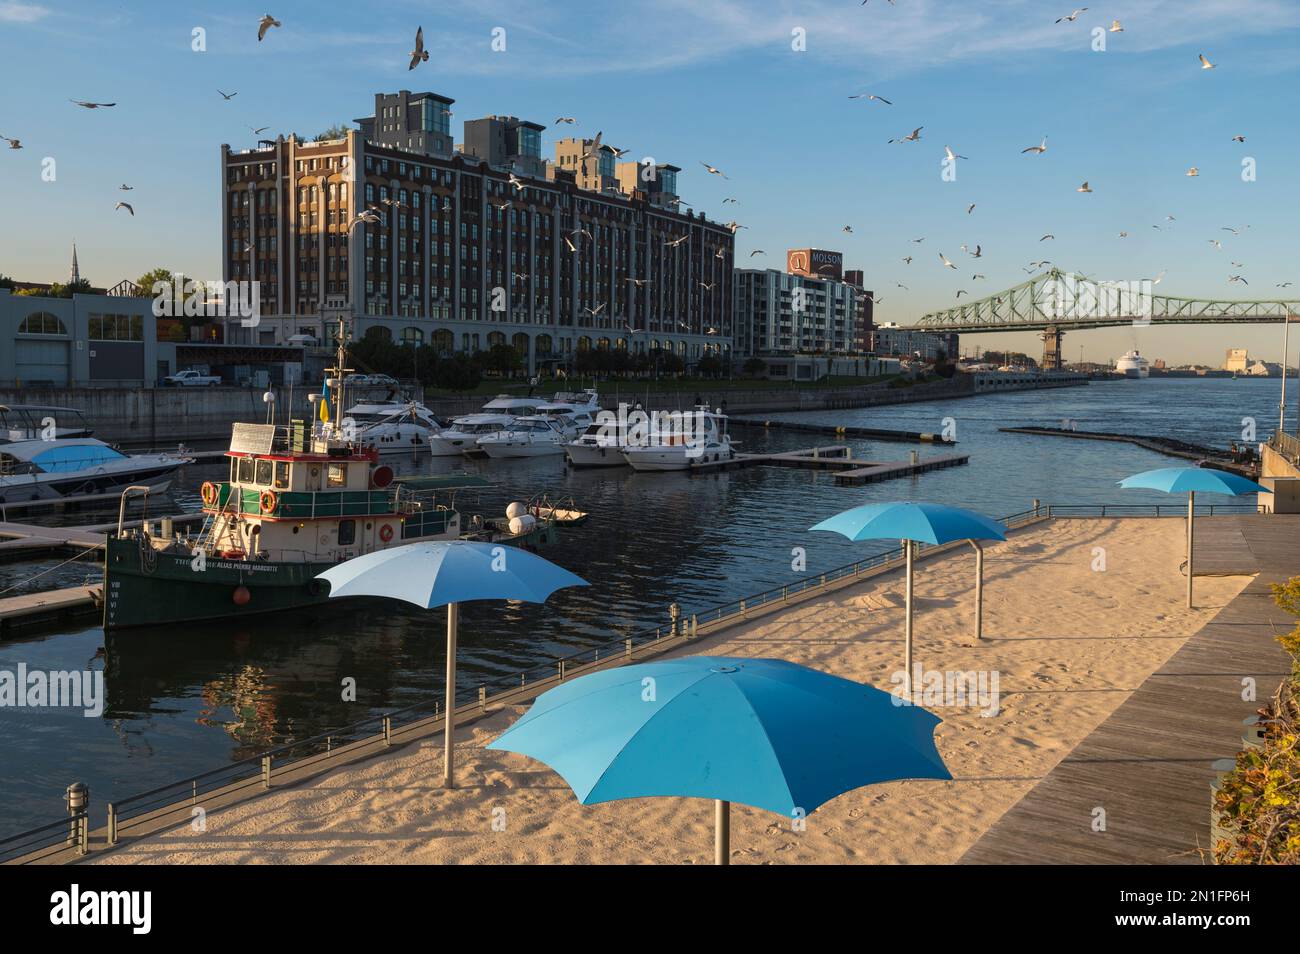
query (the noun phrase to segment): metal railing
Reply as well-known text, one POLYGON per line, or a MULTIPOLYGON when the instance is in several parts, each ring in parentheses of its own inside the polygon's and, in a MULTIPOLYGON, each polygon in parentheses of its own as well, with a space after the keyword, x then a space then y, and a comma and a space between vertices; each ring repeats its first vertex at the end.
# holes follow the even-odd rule
POLYGON ((1267 442, 1268 446, 1286 459, 1294 466, 1300 466, 1300 437, 1276 430, 1267 442))
MULTIPOLYGON (((234 796, 248 789, 271 789, 275 769, 282 771, 353 742, 391 743, 393 731, 441 714, 442 699, 430 697, 388 712, 373 715, 338 728, 272 748, 255 756, 114 801, 107 805, 107 845, 116 845, 124 831, 145 821, 174 825, 200 805, 204 795, 234 796)), ((774 587, 701 611, 673 618, 669 625, 645 629, 570 653, 515 673, 459 688, 455 702, 458 715, 483 711, 502 696, 561 682, 585 668, 619 659, 630 662, 641 651, 670 639, 694 638, 699 626, 717 626, 850 579, 903 562, 903 548, 898 546, 857 561, 814 574, 796 583, 774 587)), ((1007 529, 1016 529, 1045 519, 1081 517, 1185 517, 1186 504, 1095 504, 1057 505, 1036 503, 1036 507, 1000 518, 1007 529)), ((67 819, 0 840, 0 863, 49 846, 59 851, 67 846, 67 819), (62 825, 63 843, 51 833, 62 825)), ((1254 513, 1257 508, 1249 503, 1197 505, 1197 515, 1254 513)), ((917 555, 959 546, 917 543, 917 555)), ((83 822, 82 851, 88 843, 88 826, 83 822)))
POLYGON ((72 847, 81 855, 87 854, 89 842, 89 827, 88 812, 81 811, 60 820, 34 828, 0 840, 0 865, 25 857, 28 862, 38 861, 72 847))

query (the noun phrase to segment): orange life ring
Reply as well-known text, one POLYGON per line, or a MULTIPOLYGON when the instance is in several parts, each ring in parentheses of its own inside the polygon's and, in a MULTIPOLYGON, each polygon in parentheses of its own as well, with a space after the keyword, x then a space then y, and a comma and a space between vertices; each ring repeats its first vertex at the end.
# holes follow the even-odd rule
POLYGON ((383 524, 379 530, 379 536, 381 540, 386 543, 390 541, 393 537, 394 533, 392 526, 389 524, 383 524))
POLYGON ((259 499, 259 504, 260 508, 263 513, 269 513, 275 510, 278 501, 277 496, 274 492, 268 490, 261 493, 259 499))
POLYGON ((204 504, 209 507, 213 505, 217 499, 218 495, 218 491, 216 485, 209 481, 205 481, 201 487, 201 497, 204 504))

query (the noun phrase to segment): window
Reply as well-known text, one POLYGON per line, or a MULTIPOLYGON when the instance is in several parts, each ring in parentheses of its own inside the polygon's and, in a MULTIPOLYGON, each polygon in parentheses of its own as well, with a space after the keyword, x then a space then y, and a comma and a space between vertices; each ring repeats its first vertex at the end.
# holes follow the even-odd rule
POLYGON ((111 341, 143 341, 143 318, 139 315, 109 314, 92 314, 88 318, 88 336, 90 340, 111 341))
POLYGON ((255 484, 268 486, 272 483, 273 461, 265 459, 258 459, 256 462, 256 473, 255 484))
POLYGON ((275 476, 274 485, 276 489, 288 489, 290 485, 290 464, 286 461, 275 461, 275 476))
MULTIPOLYGON (((338 525, 338 544, 341 546, 349 546, 354 544, 355 540, 356 520, 346 519, 348 520, 341 520, 338 525)), ((337 465, 330 465, 332 470, 337 465)))
POLYGON ((58 317, 48 312, 36 312, 27 316, 21 323, 18 329, 19 334, 67 335, 66 327, 58 317))
POLYGON ((249 457, 243 457, 238 459, 238 482, 242 484, 250 484, 253 482, 254 470, 254 459, 249 457))
MULTIPOLYGON (((328 485, 332 487, 341 487, 346 486, 346 465, 337 463, 330 463, 328 469, 328 485)), ((342 527, 340 525, 340 535, 342 531, 342 527)))

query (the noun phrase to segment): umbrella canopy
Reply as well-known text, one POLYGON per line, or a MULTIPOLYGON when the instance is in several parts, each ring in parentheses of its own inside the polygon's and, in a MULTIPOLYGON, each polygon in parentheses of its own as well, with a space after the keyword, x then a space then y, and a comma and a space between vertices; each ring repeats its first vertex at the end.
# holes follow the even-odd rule
POLYGON ((890 502, 861 506, 842 512, 815 525, 811 530, 837 532, 851 540, 894 539, 940 544, 966 539, 986 539, 1005 540, 1005 529, 998 521, 970 510, 940 504, 909 502, 890 502))
POLYGON ((898 705, 890 693, 778 659, 696 656, 622 667, 580 677, 542 694, 529 711, 487 748, 521 753, 546 763, 565 779, 583 804, 638 797, 681 796, 733 801, 788 815, 800 809, 807 813, 846 791, 872 783, 905 778, 951 779, 933 743, 933 732, 940 719, 922 708, 898 705))
POLYGON ((1152 489, 1168 493, 1205 492, 1235 495, 1254 493, 1267 493, 1268 489, 1255 482, 1234 473, 1210 468, 1186 467, 1171 467, 1152 470, 1127 477, 1119 482, 1119 486, 1126 489, 1152 489))
POLYGON ((477 600, 498 599, 544 602, 557 588, 589 585, 582 578, 528 551, 499 544, 465 541, 431 541, 400 546, 375 552, 341 563, 318 575, 331 584, 330 597, 371 596, 395 598, 426 608, 477 600))

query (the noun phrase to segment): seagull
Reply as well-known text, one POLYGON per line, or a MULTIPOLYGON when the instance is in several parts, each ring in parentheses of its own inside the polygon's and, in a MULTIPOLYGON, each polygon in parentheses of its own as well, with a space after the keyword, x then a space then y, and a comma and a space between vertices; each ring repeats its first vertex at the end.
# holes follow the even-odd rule
POLYGON ((592 241, 593 237, 590 231, 583 227, 581 227, 570 230, 568 234, 573 235, 582 235, 592 241))
POLYGON ((977 258, 977 259, 982 257, 982 246, 978 243, 974 251, 970 253, 972 257, 977 258))
POLYGON ((1157 285, 1161 282, 1163 278, 1166 273, 1166 270, 1162 270, 1154 280, 1152 280, 1152 286, 1157 285))
POLYGON ((902 260, 905 264, 910 265, 913 259, 913 256, 905 256, 902 260))
POLYGON ((719 169, 702 161, 699 163, 705 167, 707 171, 711 174, 717 175, 724 179, 729 178, 719 169))
POLYGON ((720 260, 724 259, 726 250, 724 246, 720 246, 715 253, 715 257, 720 260))
POLYGON ((1232 137, 1231 141, 1239 143, 1245 143, 1247 138, 1243 135, 1236 135, 1232 137))
POLYGON ((687 233, 675 239, 665 241, 665 246, 675 248, 681 245, 689 240, 690 235, 687 233))
POLYGON ((1198 167, 1192 166, 1185 174, 1186 176, 1191 177, 1195 177, 1199 176, 1199 171, 1198 167))
POLYGON ((1291 286, 1293 283, 1290 281, 1286 281, 1288 282, 1277 283, 1276 287, 1281 288, 1285 288, 1291 286))
POLYGON ((566 236, 564 236, 563 239, 570 252, 576 253, 578 247, 566 236))
POLYGON ((980 273, 976 273, 972 275, 972 281, 979 280, 986 280, 986 276, 980 273))
POLYGON ((1202 53, 1198 55, 1201 63, 1201 68, 1204 70, 1216 69, 1215 64, 1211 63, 1205 55, 1202 53))
POLYGON ((270 128, 268 127, 262 127, 258 128, 250 127, 245 127, 250 129, 254 135, 259 135, 263 132, 270 128))
POLYGON ((639 329, 625 323, 622 327, 626 329, 631 335, 635 335, 643 333, 644 329, 639 329))
POLYGON ((715 283, 707 283, 699 280, 698 284, 707 291, 712 291, 714 287, 715 283))
POLYGON ((1030 263, 1032 267, 1036 268, 1040 268, 1046 265, 1051 264, 1050 260, 1042 260, 1030 263))
POLYGON ((765 250, 757 249, 752 251, 751 250, 749 257, 753 257, 757 255, 764 255, 766 254, 765 250))
POLYGON ((733 221, 726 223, 726 227, 734 234, 741 228, 749 228, 746 226, 733 221))
POLYGON ((261 42, 269 30, 273 27, 282 27, 281 21, 276 20, 272 15, 268 14, 263 16, 259 22, 258 41, 261 42))
POLYGON ((1235 283, 1239 282, 1245 284, 1249 284, 1247 280, 1243 277, 1239 275, 1232 275, 1234 276, 1229 276, 1228 281, 1231 283, 1235 283))
POLYGON ((1039 241, 1040 242, 1047 240, 1054 240, 1055 236, 1049 233, 1041 237, 1039 241))
POLYGON ((69 101, 84 108, 90 109, 105 108, 116 106, 116 103, 105 103, 71 100, 69 101))
POLYGON ((1233 261, 1229 263, 1232 267, 1243 268, 1245 267, 1243 263, 1233 261))
POLYGON ((1114 33, 1123 32, 1125 31, 1118 19, 1113 19, 1112 23, 1108 31, 1114 33))
POLYGON ((134 214, 133 208, 130 204, 120 201, 115 204, 114 210, 125 208, 131 215, 133 218, 134 214))
POLYGON ((912 240, 911 239, 912 243, 917 244, 923 243, 925 241, 925 237, 919 237, 921 238, 916 238, 912 240))
POLYGON ((1217 249, 1221 249, 1222 247, 1221 241, 1216 239, 1207 240, 1217 249))
POLYGON ((119 186, 119 191, 133 191, 135 188, 124 183, 119 186))
POLYGON ((1230 227, 1221 227, 1221 230, 1230 231, 1233 235, 1237 235, 1240 233, 1237 229, 1230 227))
POLYGON ((599 152, 601 148, 601 142, 602 132, 598 131, 595 137, 591 142, 591 146, 589 150, 583 153, 580 159, 583 160, 596 156, 599 152))
POLYGON ((522 191, 526 188, 526 184, 513 173, 509 174, 509 184, 518 191, 522 191))
POLYGON ((956 294, 956 298, 960 298, 962 294, 969 294, 965 289, 959 289, 956 294))
POLYGON ((888 105, 892 105, 892 102, 882 97, 873 94, 865 93, 860 93, 847 97, 850 99, 856 99, 863 98, 880 102, 888 105))
POLYGON ((0 135, 0 139, 8 143, 8 147, 12 150, 17 150, 23 148, 20 140, 16 138, 11 138, 0 135))
POLYGON ((852 234, 853 230, 852 225, 845 225, 842 230, 845 234, 852 234))
POLYGON ((1119 238, 1127 238, 1129 234, 1127 231, 1121 231, 1118 235, 1119 238))
POLYGON ((905 290, 910 290, 907 286, 901 283, 896 282, 896 287, 905 290))
POLYGON ((942 262, 945 267, 956 270, 957 267, 944 256, 944 254, 940 252, 938 255, 942 262))
POLYGON ((557 117, 554 124, 556 125, 563 124, 569 124, 571 125, 576 123, 576 118, 572 117, 557 117))
POLYGON ((1082 12, 1089 10, 1086 7, 1073 10, 1071 14, 1059 18, 1055 21, 1056 23, 1067 22, 1074 22, 1082 12))
POLYGON ((1082 193, 1090 193, 1094 191, 1090 186, 1088 181, 1084 181, 1077 189, 1076 191, 1082 193))
POLYGON ((641 288, 649 284, 653 284, 652 280, 646 279, 628 278, 624 280, 634 284, 637 288, 641 288))
POLYGON ((372 224, 376 224, 380 222, 380 217, 378 212, 372 208, 368 208, 355 215, 349 224, 348 231, 350 232, 358 223, 372 224))
POLYGON ((229 101, 239 94, 237 91, 228 94, 221 90, 217 88, 217 92, 222 96, 225 101, 229 101))
POLYGON ((976 206, 976 203, 971 203, 968 207, 966 211, 968 215, 972 213, 976 206))
POLYGON ((428 51, 424 47, 422 25, 417 30, 414 49, 410 54, 411 58, 407 71, 414 70, 419 63, 428 61, 429 57, 428 51))
POLYGON ((951 162, 957 159, 969 159, 967 157, 960 155, 954 153, 949 146, 945 145, 944 148, 947 160, 951 162))
POLYGON ((739 201, 733 197, 727 197, 722 200, 722 204, 736 203, 739 201))
POLYGON ((1031 153, 1038 155, 1047 152, 1047 138, 1045 135, 1038 146, 1032 146, 1022 149, 1022 154, 1031 153))
POLYGON ((593 317, 597 315, 605 308, 607 303, 602 302, 593 309, 588 307, 584 309, 587 313, 591 314, 593 317))
POLYGON ((922 126, 915 129, 907 136, 896 139, 889 140, 888 143, 903 142, 917 142, 921 137, 920 132, 924 127, 922 126))

